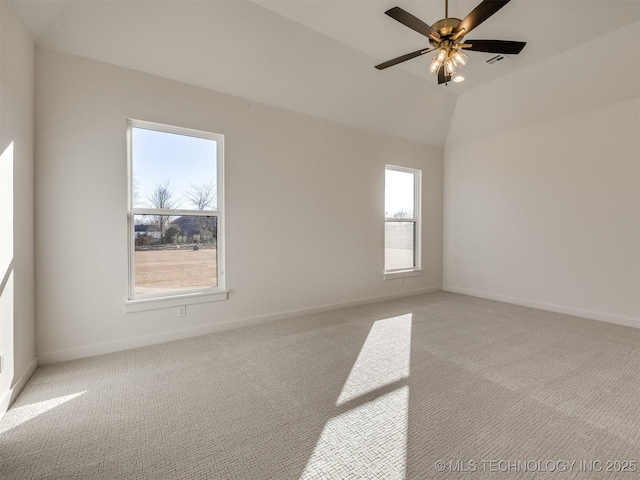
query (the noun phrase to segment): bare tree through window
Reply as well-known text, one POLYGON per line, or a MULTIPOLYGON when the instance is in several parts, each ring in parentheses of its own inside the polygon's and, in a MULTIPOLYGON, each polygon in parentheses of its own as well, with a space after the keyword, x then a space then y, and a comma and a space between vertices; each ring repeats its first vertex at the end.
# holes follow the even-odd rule
MULTIPOLYGON (((158 209, 169 210, 175 208, 175 204, 173 188, 170 182, 168 180, 161 184, 155 183, 154 188, 148 195, 147 199, 151 207, 158 209)), ((165 237, 164 228, 171 218, 170 216, 162 215, 154 215, 153 219, 160 233, 160 242, 165 244, 165 237)))

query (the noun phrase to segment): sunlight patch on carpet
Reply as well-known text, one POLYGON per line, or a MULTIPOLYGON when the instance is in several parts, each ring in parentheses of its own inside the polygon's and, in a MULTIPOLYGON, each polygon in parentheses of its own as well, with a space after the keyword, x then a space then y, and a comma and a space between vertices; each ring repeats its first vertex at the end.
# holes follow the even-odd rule
POLYGON ((324 428, 313 452, 300 478, 305 479, 330 478, 370 478, 401 479, 405 477, 407 437, 409 386, 404 386, 333 418, 328 421, 324 428))
POLYGON ((356 398, 409 376, 410 364, 412 313, 380 320, 374 323, 337 400, 337 405, 341 405, 356 398))
POLYGON ((345 383, 336 403, 338 407, 349 402, 355 406, 327 421, 302 474, 300 479, 325 478, 371 478, 373 473, 376 478, 401 479, 405 477, 407 441, 409 387, 405 385, 388 392, 367 398, 363 396, 409 377, 410 363, 412 313, 374 322, 345 383))
POLYGON ((15 408, 10 409, 0 423, 0 433, 3 433, 37 417, 42 414, 84 394, 86 391, 76 393, 50 399, 15 408))

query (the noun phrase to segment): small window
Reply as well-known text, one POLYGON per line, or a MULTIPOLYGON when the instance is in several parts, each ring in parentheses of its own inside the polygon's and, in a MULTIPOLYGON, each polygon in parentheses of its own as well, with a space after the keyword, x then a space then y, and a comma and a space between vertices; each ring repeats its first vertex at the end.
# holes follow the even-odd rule
POLYGON ((421 171, 409 168, 387 165, 385 171, 385 245, 384 264, 385 278, 415 274, 421 270, 420 253, 420 238, 421 234, 420 213, 421 171))
POLYGON ((129 301, 171 298, 188 294, 211 294, 224 291, 223 210, 223 135, 133 120, 129 120, 128 129, 129 175, 129 301))

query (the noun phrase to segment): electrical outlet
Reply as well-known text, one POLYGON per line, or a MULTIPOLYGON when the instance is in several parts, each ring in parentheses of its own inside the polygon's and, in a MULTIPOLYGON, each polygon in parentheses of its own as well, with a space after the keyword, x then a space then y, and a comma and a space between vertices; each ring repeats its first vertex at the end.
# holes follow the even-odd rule
POLYGON ((185 317, 186 315, 186 306, 178 306, 177 309, 177 316, 180 317, 185 317))

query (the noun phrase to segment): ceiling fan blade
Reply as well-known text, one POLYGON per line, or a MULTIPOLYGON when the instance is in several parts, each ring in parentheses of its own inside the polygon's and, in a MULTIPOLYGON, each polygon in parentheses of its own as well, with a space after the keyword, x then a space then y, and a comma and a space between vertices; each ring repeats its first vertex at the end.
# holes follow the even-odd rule
POLYGON ((443 64, 438 71, 438 83, 439 85, 445 83, 447 83, 451 81, 451 75, 445 75, 445 68, 443 64))
POLYGON ((403 62, 422 55, 435 50, 433 47, 429 49, 423 49, 401 56, 375 66, 379 70, 381 70, 403 62))
POLYGON ((411 14, 399 7, 394 7, 385 12, 385 14, 417 32, 429 37, 439 40, 440 38, 439 33, 430 26, 411 14))
POLYGON ((477 51, 482 52, 504 54, 519 54, 526 44, 526 42, 514 41, 492 40, 465 40, 465 44, 470 44, 470 47, 464 47, 465 50, 477 51))
POLYGON ((476 8, 463 19, 454 32, 454 37, 467 35, 470 31, 482 23, 507 4, 511 0, 483 0, 476 8))

